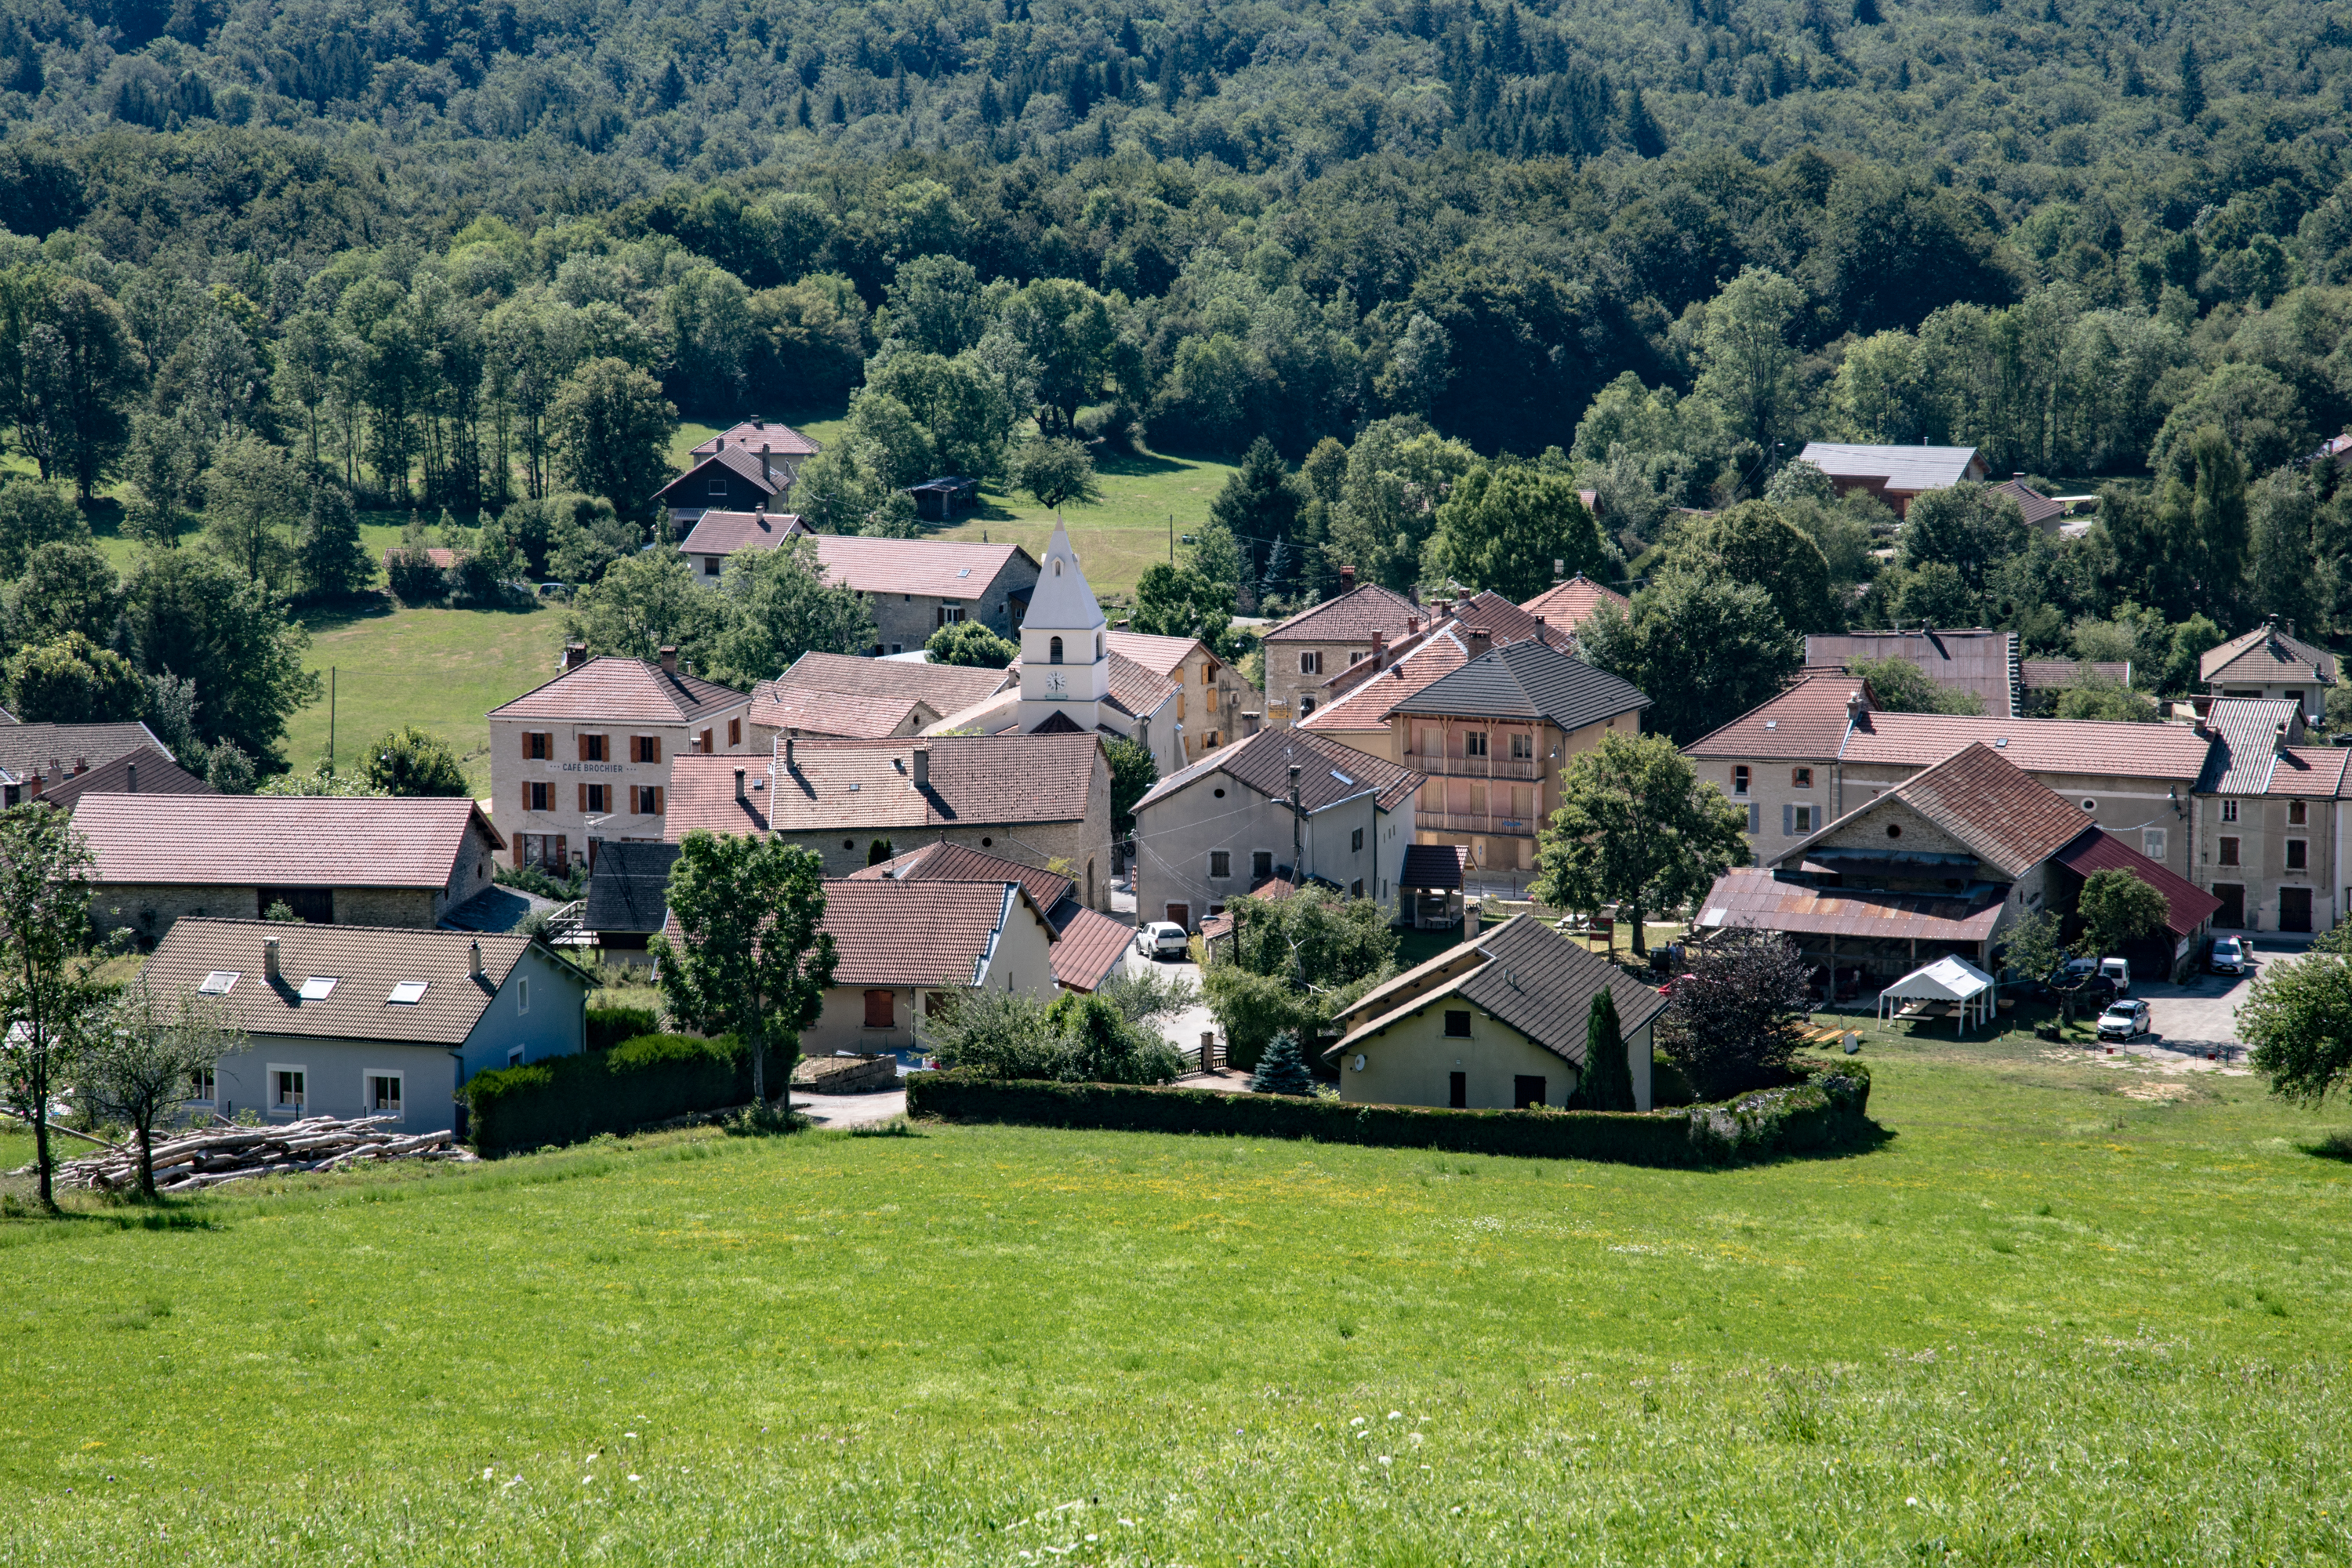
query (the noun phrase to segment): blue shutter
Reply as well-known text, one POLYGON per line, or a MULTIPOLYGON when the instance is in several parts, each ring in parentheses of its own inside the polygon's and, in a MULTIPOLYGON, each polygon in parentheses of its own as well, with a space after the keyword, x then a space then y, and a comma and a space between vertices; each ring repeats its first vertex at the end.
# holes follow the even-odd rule
POLYGON ((1747 830, 1751 835, 1760 834, 1760 805, 1751 802, 1747 806, 1748 818, 1747 830))
POLYGON ((1794 836, 1794 805, 1783 804, 1783 836, 1794 836))

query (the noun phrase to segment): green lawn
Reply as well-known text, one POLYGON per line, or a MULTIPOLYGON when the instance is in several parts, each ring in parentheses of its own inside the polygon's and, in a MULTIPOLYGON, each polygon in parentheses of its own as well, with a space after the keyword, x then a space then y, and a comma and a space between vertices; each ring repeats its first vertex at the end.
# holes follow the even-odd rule
POLYGON ((176 1212, 207 1229, 120 1229, 121 1209, 56 1224, 2 1222, 0 1558, 11 1562, 625 1562, 1617 1563, 2326 1563, 2352 1557, 2352 1384, 2345 1361, 2348 1167, 2301 1152, 2333 1119, 2278 1109, 2244 1079, 2167 1079, 2013 1040, 1979 1047, 1911 1041, 1871 1047, 1885 1146, 1849 1157, 1704 1173, 1227 1140, 981 1128, 751 1142, 702 1134, 215 1199, 176 1212))

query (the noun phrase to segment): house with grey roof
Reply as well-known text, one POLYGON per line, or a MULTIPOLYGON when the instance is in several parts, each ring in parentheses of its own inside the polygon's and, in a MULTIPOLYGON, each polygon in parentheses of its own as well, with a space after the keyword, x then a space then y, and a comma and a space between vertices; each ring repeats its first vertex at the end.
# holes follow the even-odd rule
POLYGON ((1161 779, 1136 805, 1134 876, 1138 917, 1194 929, 1234 899, 1276 879, 1300 886, 1314 881, 1350 898, 1370 899, 1395 920, 1405 853, 1415 840, 1415 796, 1426 781, 1415 771, 1295 726, 1244 737, 1161 779))
POLYGON ((2306 745, 2302 710, 2294 700, 2224 698, 2215 700, 2198 728, 2211 740, 2207 766, 2197 785, 2200 847, 2196 879, 2220 902, 2217 927, 2304 933, 2329 928, 2351 912, 2343 840, 2352 805, 2352 749, 2306 745))
POLYGON ((57 723, 51 722, 20 723, 13 721, 0 725, 0 804, 11 806, 43 797, 47 793, 120 759, 151 752, 159 765, 174 762, 172 752, 143 722, 57 723))
POLYGON ((1637 1110, 1652 1110, 1653 1028, 1667 1000, 1604 958, 1524 913, 1423 963, 1366 994, 1333 1020, 1346 1033, 1324 1056, 1339 1071, 1339 1098, 1348 1102, 1481 1109, 1567 1107, 1585 1072, 1588 1023, 1592 1001, 1605 990, 1615 1003, 1637 1110))
POLYGON ((1885 500, 1899 517, 1906 516, 1910 501, 1920 494, 1968 481, 1981 482, 1988 478, 1987 467, 1975 447, 1918 447, 1808 442, 1797 458, 1823 471, 1841 496, 1859 490, 1885 500))
POLYGON ((388 1115, 403 1131, 465 1131, 457 1093, 476 1073, 577 1053, 583 1048, 589 977, 536 938, 426 929, 323 925, 192 917, 175 924, 145 963, 137 983, 166 997, 200 1003, 242 1037, 238 1048, 200 1077, 187 1109, 196 1113, 294 1121, 310 1116, 388 1115))
POLYGON ((1607 674, 1538 637, 1490 647, 1486 633, 1473 630, 1465 636, 1465 662, 1395 702, 1387 714, 1395 759, 1426 776, 1415 820, 1420 843, 1461 845, 1480 871, 1517 880, 1535 868, 1537 836, 1559 805, 1560 773, 1570 757, 1597 746, 1605 734, 1638 734, 1650 698, 1622 679, 1607 674))

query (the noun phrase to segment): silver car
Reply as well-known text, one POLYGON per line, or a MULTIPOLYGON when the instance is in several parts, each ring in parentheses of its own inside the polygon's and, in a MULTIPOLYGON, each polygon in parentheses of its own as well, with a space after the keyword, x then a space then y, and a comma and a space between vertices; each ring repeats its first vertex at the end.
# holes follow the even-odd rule
POLYGON ((2125 998, 2113 1002, 2097 1019, 2096 1033, 2098 1038, 2129 1041, 2151 1033, 2151 1011, 2145 1001, 2125 998))

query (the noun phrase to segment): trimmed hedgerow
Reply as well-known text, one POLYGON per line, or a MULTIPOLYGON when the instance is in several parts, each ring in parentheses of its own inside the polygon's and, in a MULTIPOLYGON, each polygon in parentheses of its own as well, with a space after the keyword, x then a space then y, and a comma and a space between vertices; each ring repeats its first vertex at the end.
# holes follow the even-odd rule
MULTIPOLYGON (((478 1152, 488 1155, 574 1142, 605 1132, 621 1133, 676 1117, 748 1102, 751 1097, 750 1057, 732 1036, 707 1038, 673 1035, 642 1035, 601 1052, 587 1052, 476 1075, 465 1087, 469 1110, 468 1139, 478 1152)), ((772 1052, 767 1068, 772 1081, 783 1082, 791 1065, 772 1052)))
POLYGON ((630 1040, 656 1034, 658 1020, 652 1009, 623 1006, 591 1007, 586 1013, 585 1047, 592 1052, 602 1052, 630 1040))
POLYGON ((1867 1070, 1853 1067, 1797 1085, 1685 1111, 1629 1112, 1464 1110, 1127 1086, 990 1079, 955 1071, 910 1075, 908 1080, 908 1114, 947 1121, 1108 1130, 1307 1139, 1338 1143, 1666 1166, 1734 1163, 1850 1142, 1863 1131, 1868 1087, 1867 1070))

